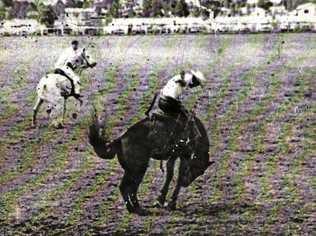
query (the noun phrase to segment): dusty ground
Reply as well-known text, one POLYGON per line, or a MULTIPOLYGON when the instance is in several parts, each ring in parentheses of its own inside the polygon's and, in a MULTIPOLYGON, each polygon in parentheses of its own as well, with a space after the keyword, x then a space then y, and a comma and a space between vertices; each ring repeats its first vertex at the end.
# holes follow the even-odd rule
POLYGON ((51 69, 61 50, 72 38, 43 37, 39 38, 0 38, 0 235, 56 235, 159 234, 254 235, 259 233, 269 235, 313 235, 316 231, 315 175, 316 171, 315 140, 315 103, 316 39, 314 34, 259 34, 255 35, 210 35, 109 37, 79 38, 82 44, 94 43, 91 49, 99 62, 96 68, 82 74, 85 103, 76 121, 70 117, 76 110, 71 100, 65 130, 55 130, 47 126, 48 120, 44 107, 39 115, 40 126, 35 129, 30 128, 32 109, 35 98, 35 87, 41 76, 51 69), (163 181, 158 162, 152 161, 140 190, 140 198, 144 206, 151 210, 152 215, 145 217, 127 214, 117 188, 123 172, 116 160, 105 161, 98 158, 87 143, 87 129, 91 104, 95 104, 109 119, 108 132, 113 136, 117 136, 132 124, 143 117, 155 91, 165 83, 169 76, 181 69, 189 67, 198 68, 207 75, 207 84, 204 91, 197 89, 193 94, 186 94, 185 99, 188 108, 197 103, 197 114, 203 121, 208 131, 211 145, 210 157, 215 163, 188 188, 181 192, 177 210, 172 212, 152 208, 163 181))

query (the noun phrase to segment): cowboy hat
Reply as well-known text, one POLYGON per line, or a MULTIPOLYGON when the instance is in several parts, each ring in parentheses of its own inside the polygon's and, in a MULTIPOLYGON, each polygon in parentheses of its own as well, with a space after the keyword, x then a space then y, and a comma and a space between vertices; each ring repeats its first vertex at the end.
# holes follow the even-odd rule
POLYGON ((191 70, 191 74, 199 81, 201 87, 202 86, 203 86, 206 80, 206 79, 202 72, 198 70, 194 71, 196 70, 191 70))

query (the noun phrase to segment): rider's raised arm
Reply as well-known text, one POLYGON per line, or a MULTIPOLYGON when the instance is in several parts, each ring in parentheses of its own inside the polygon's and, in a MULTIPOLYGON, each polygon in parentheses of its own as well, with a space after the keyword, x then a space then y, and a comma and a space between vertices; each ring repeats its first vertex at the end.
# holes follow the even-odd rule
POLYGON ((152 101, 150 105, 150 106, 145 113, 146 116, 148 116, 154 105, 156 101, 158 94, 158 92, 156 92, 152 101))

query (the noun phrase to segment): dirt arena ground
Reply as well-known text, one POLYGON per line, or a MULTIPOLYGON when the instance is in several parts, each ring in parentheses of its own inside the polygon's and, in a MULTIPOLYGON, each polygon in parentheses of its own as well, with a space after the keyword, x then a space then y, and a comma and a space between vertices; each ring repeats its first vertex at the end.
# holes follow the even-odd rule
POLYGON ((69 101, 69 108, 65 129, 57 130, 49 126, 45 106, 39 114, 39 127, 31 128, 32 107, 35 100, 35 88, 41 76, 52 69, 54 63, 61 51, 74 38, 66 37, 0 38, 0 235, 83 235, 134 234, 155 235, 159 234, 182 235, 316 235, 316 184, 315 116, 316 34, 265 34, 237 35, 200 35, 109 37, 79 37, 80 43, 89 47, 98 62, 97 66, 82 74, 84 104, 75 120, 70 115, 76 111, 73 100, 69 101), (153 213, 145 217, 129 214, 125 209, 118 187, 123 172, 116 159, 106 161, 98 158, 87 141, 87 130, 92 103, 109 118, 107 131, 114 137, 142 118, 155 92, 177 71, 190 68, 201 69, 208 79, 204 90, 198 89, 185 95, 185 104, 189 107, 197 106, 196 113, 202 120, 208 132, 210 141, 210 159, 215 163, 190 186, 180 193, 177 210, 155 209, 153 205, 164 179, 157 161, 152 161, 140 190, 139 197, 142 204, 153 213))

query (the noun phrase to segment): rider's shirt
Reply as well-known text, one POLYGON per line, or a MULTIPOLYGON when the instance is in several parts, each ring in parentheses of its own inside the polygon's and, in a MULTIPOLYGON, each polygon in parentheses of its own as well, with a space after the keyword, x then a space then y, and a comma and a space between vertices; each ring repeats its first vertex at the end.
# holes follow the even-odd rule
POLYGON ((170 79, 161 91, 161 96, 165 96, 173 98, 178 100, 187 86, 192 76, 192 75, 186 73, 183 79, 180 74, 177 75, 170 79))
POLYGON ((71 47, 65 49, 58 59, 55 65, 55 69, 61 69, 73 82, 73 89, 75 94, 79 94, 80 92, 80 80, 79 76, 74 73, 73 68, 71 68, 66 64, 71 63, 71 65, 74 65, 76 61, 76 59, 80 56, 81 50, 79 49, 75 50, 71 47))
POLYGON ((79 49, 75 50, 71 47, 65 49, 63 53, 60 56, 57 61, 55 65, 55 68, 62 68, 67 65, 67 63, 75 64, 75 62, 78 57, 80 53, 80 51, 79 49))

